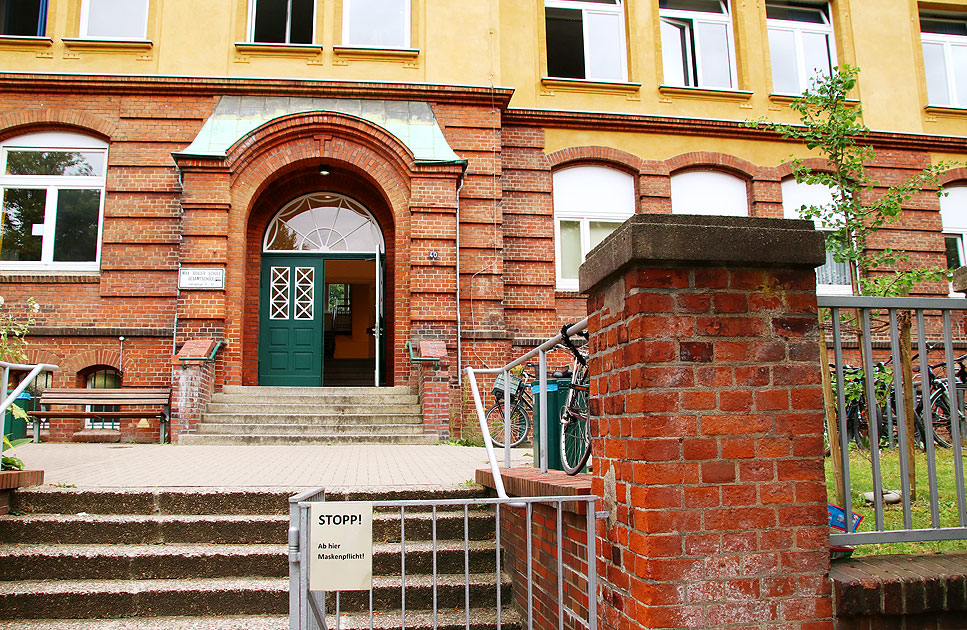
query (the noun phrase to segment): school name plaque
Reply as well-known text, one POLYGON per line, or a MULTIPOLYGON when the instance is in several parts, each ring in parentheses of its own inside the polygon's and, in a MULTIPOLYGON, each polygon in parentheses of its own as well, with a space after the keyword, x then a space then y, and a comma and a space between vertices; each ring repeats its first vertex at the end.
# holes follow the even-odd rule
POLYGON ((373 508, 371 502, 319 502, 310 504, 309 551, 309 591, 371 590, 373 581, 372 559, 373 547, 373 508))

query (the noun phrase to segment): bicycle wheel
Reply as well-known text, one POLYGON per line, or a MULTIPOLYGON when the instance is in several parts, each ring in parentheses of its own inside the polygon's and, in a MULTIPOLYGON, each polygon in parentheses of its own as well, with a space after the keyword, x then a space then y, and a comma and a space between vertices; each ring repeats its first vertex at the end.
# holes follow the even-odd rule
MULTIPOLYGON (((498 402, 489 408, 486 413, 486 418, 492 441, 495 447, 503 448, 505 436, 504 411, 503 402, 498 402)), ((524 411, 520 405, 514 405, 511 409, 511 447, 519 446, 527 437, 529 426, 529 414, 524 411)))
POLYGON ((562 414, 561 441, 562 466, 567 474, 573 475, 583 469, 590 455, 590 428, 588 402, 589 382, 589 375, 587 367, 580 366, 574 375, 562 414))
MULTIPOLYGON (((946 395, 932 396, 931 415, 931 422, 933 430, 933 435, 935 443, 944 448, 952 448, 953 440, 951 425, 951 416, 949 402, 946 395)), ((962 415, 958 411, 958 416, 962 415)))

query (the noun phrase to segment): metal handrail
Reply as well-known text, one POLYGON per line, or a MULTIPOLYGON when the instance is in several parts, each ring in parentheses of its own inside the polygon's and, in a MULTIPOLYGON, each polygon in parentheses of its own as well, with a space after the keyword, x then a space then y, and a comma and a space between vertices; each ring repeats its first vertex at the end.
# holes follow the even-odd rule
MULTIPOLYGON (((536 355, 539 355, 538 379, 540 384, 539 397, 539 413, 540 467, 542 475, 548 473, 547 422, 547 365, 546 354, 564 339, 559 333, 537 347, 499 368, 491 368, 475 369, 468 366, 466 372, 470 388, 488 456, 496 492, 500 498, 508 498, 503 483, 497 458, 491 437, 482 401, 476 379, 476 374, 503 374, 506 383, 511 369, 523 364, 536 355)), ((505 468, 511 468, 511 424, 510 420, 511 408, 510 396, 504 396, 504 423, 505 433, 504 446, 505 456, 504 460, 505 468)), ((589 322, 586 318, 568 327, 565 333, 570 336, 585 331, 589 322)))
MULTIPOLYGON (((47 371, 56 371, 60 367, 52 364, 17 364, 0 361, 0 391, 6 393, 9 380, 9 373, 11 369, 18 370, 28 370, 28 374, 12 392, 7 394, 0 406, 0 435, 5 435, 5 422, 6 410, 33 381, 40 372, 47 371)), ((34 442, 39 441, 39 428, 35 425, 34 442)))

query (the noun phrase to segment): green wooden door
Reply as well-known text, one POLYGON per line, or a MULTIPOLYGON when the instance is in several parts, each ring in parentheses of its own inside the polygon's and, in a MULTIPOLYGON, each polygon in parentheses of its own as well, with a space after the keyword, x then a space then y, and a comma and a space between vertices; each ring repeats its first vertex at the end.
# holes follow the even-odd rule
POLYGON ((322 386, 324 344, 324 260, 316 256, 280 256, 264 255, 262 259, 259 329, 259 384, 269 386, 322 386))

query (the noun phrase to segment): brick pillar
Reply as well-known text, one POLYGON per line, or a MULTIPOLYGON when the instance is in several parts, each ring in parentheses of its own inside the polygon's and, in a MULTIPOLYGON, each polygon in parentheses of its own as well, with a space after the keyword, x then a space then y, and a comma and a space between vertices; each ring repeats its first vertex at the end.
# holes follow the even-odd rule
POLYGON ((208 339, 193 339, 185 343, 173 359, 172 380, 170 439, 173 443, 178 441, 180 435, 193 432, 213 394, 215 381, 215 363, 207 358, 214 348, 215 341, 208 339))
POLYGON ((450 362, 445 342, 440 341, 421 341, 418 345, 420 357, 424 359, 438 359, 438 362, 422 361, 418 363, 417 371, 418 379, 418 390, 423 416, 424 433, 438 436, 440 440, 450 440, 450 362))
POLYGON ((635 215, 593 252, 581 270, 581 289, 589 295, 592 383, 593 489, 611 515, 597 525, 602 628, 739 628, 809 630, 832 629, 825 483, 823 461, 823 423, 814 268, 824 261, 823 240, 809 222, 753 218, 635 215))

